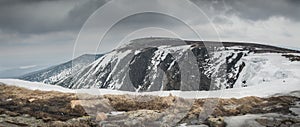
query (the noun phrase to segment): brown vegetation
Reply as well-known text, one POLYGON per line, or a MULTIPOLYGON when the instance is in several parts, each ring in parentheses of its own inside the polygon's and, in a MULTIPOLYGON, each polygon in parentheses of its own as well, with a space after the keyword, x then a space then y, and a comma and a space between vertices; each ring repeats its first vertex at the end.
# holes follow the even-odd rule
MULTIPOLYGON (((223 116, 232 116, 248 114, 259 114, 270 113, 289 114, 292 112, 288 109, 300 100, 298 97, 290 96, 279 96, 266 98, 254 97, 247 97, 239 99, 232 98, 230 99, 184 99, 173 96, 162 97, 156 96, 144 96, 122 95, 109 95, 99 96, 85 95, 79 98, 74 93, 64 93, 52 91, 48 91, 30 90, 13 86, 0 85, 0 125, 8 126, 12 125, 25 126, 33 122, 40 126, 44 125, 48 126, 96 126, 102 122, 110 123, 112 125, 119 125, 130 126, 134 124, 129 121, 139 121, 146 124, 153 125, 154 121, 160 121, 165 120, 165 122, 178 120, 177 125, 182 123, 195 124, 204 124, 212 126, 225 126, 223 116), (199 121, 199 114, 204 111, 203 105, 206 104, 210 105, 211 102, 213 107, 213 111, 205 121, 199 121), (107 115, 112 111, 125 111, 125 113, 121 115, 107 115), (214 106, 214 102, 218 102, 214 106)), ((157 123, 154 125, 162 125, 157 123)))

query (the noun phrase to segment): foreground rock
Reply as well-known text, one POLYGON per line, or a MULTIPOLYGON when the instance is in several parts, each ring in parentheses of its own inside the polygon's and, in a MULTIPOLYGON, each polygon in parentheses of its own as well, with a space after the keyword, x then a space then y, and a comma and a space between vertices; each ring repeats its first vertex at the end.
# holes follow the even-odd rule
POLYGON ((78 94, 56 92, 52 91, 48 92, 35 90, 34 91, 12 86, 7 86, 2 84, 0 87, 0 126, 125 126, 164 126, 197 125, 218 127, 229 126, 299 126, 300 122, 299 113, 300 106, 299 105, 300 100, 299 96, 300 91, 296 91, 288 95, 280 95, 267 98, 251 97, 247 97, 239 99, 217 99, 213 98, 203 99, 185 99, 176 97, 171 95, 166 97, 150 96, 118 95, 113 95, 95 96, 84 94, 79 96, 78 94))

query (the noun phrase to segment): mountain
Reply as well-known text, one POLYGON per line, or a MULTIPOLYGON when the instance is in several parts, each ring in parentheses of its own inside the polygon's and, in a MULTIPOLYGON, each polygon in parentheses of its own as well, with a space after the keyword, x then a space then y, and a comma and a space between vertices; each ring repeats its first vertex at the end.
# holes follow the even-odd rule
POLYGON ((38 71, 33 72, 19 77, 18 79, 26 80, 28 81, 41 82, 49 84, 54 84, 57 82, 81 69, 82 67, 86 66, 102 56, 104 55, 100 54, 95 54, 97 55, 91 54, 85 54, 67 62, 38 71))
POLYGON ((233 42, 219 42, 197 41, 183 41, 178 39, 166 38, 143 38, 134 40, 127 44, 115 49, 77 72, 58 81, 56 84, 65 87, 74 89, 83 88, 104 88, 131 91, 149 91, 172 90, 214 90, 239 87, 244 87, 252 85, 257 85, 265 83, 294 81, 300 77, 298 73, 300 53, 299 51, 261 44, 233 42))

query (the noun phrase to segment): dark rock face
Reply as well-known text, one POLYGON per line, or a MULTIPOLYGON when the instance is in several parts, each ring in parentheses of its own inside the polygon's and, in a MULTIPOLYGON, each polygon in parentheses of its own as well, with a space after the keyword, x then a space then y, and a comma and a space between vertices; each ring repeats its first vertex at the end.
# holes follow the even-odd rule
MULTIPOLYGON (((134 56, 130 63, 129 68, 129 76, 132 83, 135 88, 139 88, 140 86, 144 86, 144 81, 146 80, 145 74, 146 76, 149 72, 148 71, 148 67, 151 63, 151 59, 154 54, 154 52, 158 49, 156 48, 147 48, 149 49, 145 49, 141 52, 134 56)), ((145 85, 147 85, 146 83, 145 85)))
POLYGON ((208 62, 205 60, 209 59, 208 53, 206 49, 204 48, 194 48, 191 50, 196 57, 197 62, 200 74, 200 81, 201 81, 199 85, 199 89, 197 90, 210 90, 210 85, 211 81, 210 76, 208 76, 204 74, 205 68, 206 67, 208 66, 208 62))
POLYGON ((225 87, 229 88, 227 87, 233 88, 233 86, 235 82, 239 76, 240 73, 245 65, 245 63, 242 63, 238 68, 234 68, 234 67, 237 63, 242 57, 244 54, 241 52, 240 51, 234 59, 233 55, 234 57, 234 54, 229 55, 231 56, 226 57, 226 66, 227 64, 226 72, 229 73, 235 73, 233 74, 237 76, 236 77, 232 77, 228 76, 228 80, 229 79, 227 82, 228 86, 225 87), (238 69, 238 72, 236 73, 232 70, 235 70, 238 69), (232 59, 232 61, 229 61, 229 59, 232 59))
POLYGON ((167 83, 164 88, 164 90, 180 90, 180 85, 181 85, 180 83, 181 79, 180 70, 179 66, 175 59, 172 55, 168 54, 164 60, 159 64, 159 67, 163 70, 166 75, 167 79, 167 83), (170 65, 170 63, 173 63, 173 66, 170 65))
MULTIPOLYGON (((151 38, 149 39, 143 39, 133 40, 132 43, 116 49, 106 54, 91 64, 87 66, 82 67, 82 69, 56 82, 55 84, 70 88, 88 88, 92 87, 116 89, 130 91, 148 91, 171 90, 214 90, 234 87, 243 70, 248 64, 247 62, 243 61, 243 58, 251 54, 266 53, 300 53, 297 51, 259 44, 226 42, 213 42, 191 41, 184 41, 177 39, 155 38, 151 38)), ((284 56, 294 60, 297 57, 284 56)), ((245 84, 247 81, 243 81, 245 84)))

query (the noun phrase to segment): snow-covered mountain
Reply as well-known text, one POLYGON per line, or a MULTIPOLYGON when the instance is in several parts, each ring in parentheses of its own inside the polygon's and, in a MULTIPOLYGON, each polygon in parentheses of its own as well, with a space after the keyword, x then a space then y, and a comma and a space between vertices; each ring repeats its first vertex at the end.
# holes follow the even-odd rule
POLYGON ((140 39, 132 40, 129 44, 119 47, 81 69, 62 79, 58 79, 56 84, 65 87, 74 89, 95 87, 130 91, 149 91, 172 90, 212 90, 266 84, 274 82, 280 82, 284 83, 295 82, 299 82, 300 60, 300 52, 298 51, 260 44, 249 43, 221 42, 183 41, 178 39, 162 38, 144 38, 140 39))
POLYGON ((48 68, 38 71, 27 74, 19 77, 19 79, 30 81, 47 83, 48 84, 54 84, 72 74, 73 73, 74 73, 91 63, 102 56, 104 55, 100 54, 94 55, 92 54, 84 54, 74 59, 64 63, 48 68))

